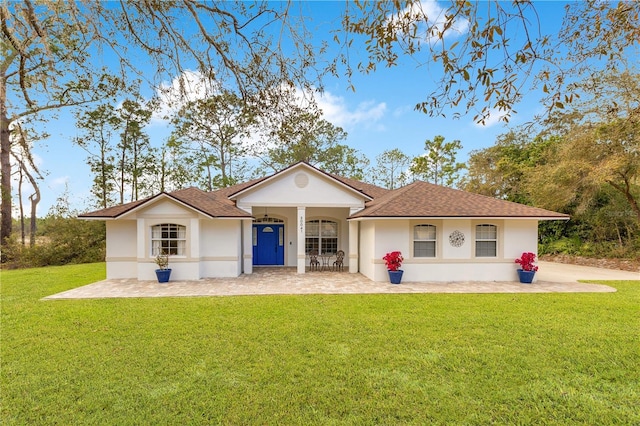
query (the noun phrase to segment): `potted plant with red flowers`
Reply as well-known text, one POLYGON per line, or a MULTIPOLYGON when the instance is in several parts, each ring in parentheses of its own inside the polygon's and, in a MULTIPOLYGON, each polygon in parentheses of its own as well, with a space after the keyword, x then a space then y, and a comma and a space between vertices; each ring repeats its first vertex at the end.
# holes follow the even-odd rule
POLYGON ((403 261, 403 257, 400 251, 394 251, 386 254, 383 258, 385 262, 388 271, 390 282, 393 284, 400 284, 402 278, 403 272, 400 268, 403 261))
POLYGON ((534 265, 536 255, 531 252, 523 252, 520 258, 516 259, 514 263, 518 263, 522 267, 517 270, 518 272, 520 282, 528 284, 532 283, 535 273, 538 269, 538 266, 534 265))

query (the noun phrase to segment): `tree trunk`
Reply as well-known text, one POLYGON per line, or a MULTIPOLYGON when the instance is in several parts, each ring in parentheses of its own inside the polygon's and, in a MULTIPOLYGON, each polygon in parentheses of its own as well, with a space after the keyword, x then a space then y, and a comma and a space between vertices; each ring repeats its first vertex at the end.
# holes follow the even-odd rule
POLYGON ((106 171, 106 160, 105 143, 103 139, 100 145, 100 175, 101 197, 101 201, 100 203, 102 208, 107 208, 107 196, 108 198, 107 189, 107 179, 108 179, 106 171))
POLYGON ((25 244, 25 239, 26 233, 25 228, 24 211, 22 193, 22 189, 23 181, 24 177, 22 168, 19 168, 18 192, 19 209, 20 215, 21 237, 21 243, 24 248, 25 244))
POLYGON ((37 206, 40 200, 40 192, 37 186, 35 186, 36 192, 29 197, 31 201, 31 207, 30 230, 30 246, 32 249, 35 245, 36 240, 37 222, 37 206))
POLYGON ((221 174, 221 178, 222 186, 224 187, 228 186, 227 177, 227 166, 224 147, 222 145, 224 145, 224 142, 221 142, 221 145, 219 148, 219 157, 221 174))
POLYGON ((139 199, 138 188, 138 142, 135 138, 132 146, 133 150, 133 154, 132 177, 132 197, 131 202, 135 201, 139 199))
POLYGON ((6 78, 3 74, 0 78, 0 172, 1 176, 0 183, 1 202, 0 209, 0 247, 5 247, 12 232, 12 219, 11 215, 12 211, 11 186, 11 167, 10 156, 11 149, 9 125, 9 120, 7 114, 6 91, 6 78))
POLYGON ((120 204, 124 204, 124 200, 125 178, 125 169, 126 151, 126 147, 122 147, 122 153, 120 165, 120 180, 119 184, 120 194, 120 204))
POLYGON ((625 175, 624 179, 625 185, 623 186, 612 181, 611 180, 607 181, 608 183, 623 194, 627 200, 633 211, 639 224, 640 224, 640 207, 637 200, 636 200, 631 192, 631 189, 629 181, 625 175))
POLYGON ((20 162, 20 166, 29 180, 31 184, 34 189, 35 193, 30 196, 31 204, 30 232, 30 247, 34 247, 37 228, 37 221, 36 212, 37 205, 40 201, 41 197, 40 191, 36 180, 33 176, 28 170, 24 162, 20 162))
POLYGON ((207 191, 209 192, 213 191, 212 179, 211 168, 211 167, 208 163, 207 165, 207 191))
POLYGON ((438 180, 439 176, 439 170, 437 161, 434 161, 434 184, 437 185, 439 184, 438 180))

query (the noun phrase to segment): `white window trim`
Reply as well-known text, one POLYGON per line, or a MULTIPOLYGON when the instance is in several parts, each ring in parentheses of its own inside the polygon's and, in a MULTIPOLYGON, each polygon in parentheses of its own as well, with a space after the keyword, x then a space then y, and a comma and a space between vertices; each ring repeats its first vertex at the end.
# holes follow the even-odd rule
POLYGON ((495 221, 486 221, 478 220, 472 222, 472 238, 473 242, 472 253, 472 258, 480 260, 490 260, 501 259, 503 258, 502 247, 501 241, 503 241, 503 230, 504 228, 503 223, 499 223, 495 221), (496 245, 496 256, 477 256, 477 250, 476 243, 479 241, 495 241, 496 245), (480 225, 491 225, 496 227, 496 239, 483 239, 479 240, 477 237, 477 227, 480 225))
POLYGON ((341 236, 340 229, 341 223, 339 219, 324 217, 307 217, 305 221, 305 229, 308 229, 308 223, 314 221, 319 221, 318 236, 312 235, 306 235, 305 231, 305 252, 306 250, 306 242, 307 238, 317 238, 318 242, 319 252, 322 247, 322 241, 324 238, 322 234, 322 222, 331 222, 336 224, 336 237, 326 237, 329 238, 336 238, 336 253, 340 248, 340 234, 341 236))
MULTIPOLYGON (((150 226, 150 256, 154 258, 160 253, 154 253, 154 241, 159 241, 161 242, 165 240, 182 242, 182 253, 178 252, 178 254, 172 254, 169 256, 176 258, 183 258, 187 257, 188 246, 187 243, 188 227, 185 225, 173 222, 163 222, 161 223, 155 223, 150 226), (174 226, 178 230, 182 229, 184 232, 184 238, 154 238, 154 229, 165 225, 174 226)), ((178 251, 180 249, 180 245, 178 242, 178 251)))

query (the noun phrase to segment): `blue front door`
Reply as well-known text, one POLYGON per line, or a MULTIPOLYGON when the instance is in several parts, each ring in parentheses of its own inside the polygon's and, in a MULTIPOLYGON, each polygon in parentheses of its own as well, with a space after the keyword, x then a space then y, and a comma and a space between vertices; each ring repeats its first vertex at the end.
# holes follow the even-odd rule
POLYGON ((253 264, 256 265, 284 265, 284 226, 280 224, 254 224, 253 264))

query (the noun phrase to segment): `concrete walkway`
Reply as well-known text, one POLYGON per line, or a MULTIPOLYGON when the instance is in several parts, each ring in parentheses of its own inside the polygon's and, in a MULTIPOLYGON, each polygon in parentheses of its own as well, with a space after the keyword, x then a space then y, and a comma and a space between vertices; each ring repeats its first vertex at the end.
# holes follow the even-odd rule
POLYGON ((230 296, 245 295, 322 294, 459 293, 557 293, 592 292, 616 292, 614 288, 605 285, 578 283, 577 280, 640 280, 640 273, 610 270, 580 266, 545 262, 540 262, 540 269, 534 283, 529 285, 516 282, 404 282, 399 285, 371 281, 360 274, 351 274, 347 272, 311 272, 299 276, 293 268, 255 268, 254 274, 241 276, 236 278, 205 279, 196 281, 171 281, 165 284, 160 284, 154 281, 120 280, 106 280, 46 297, 45 299, 156 297, 230 296))

